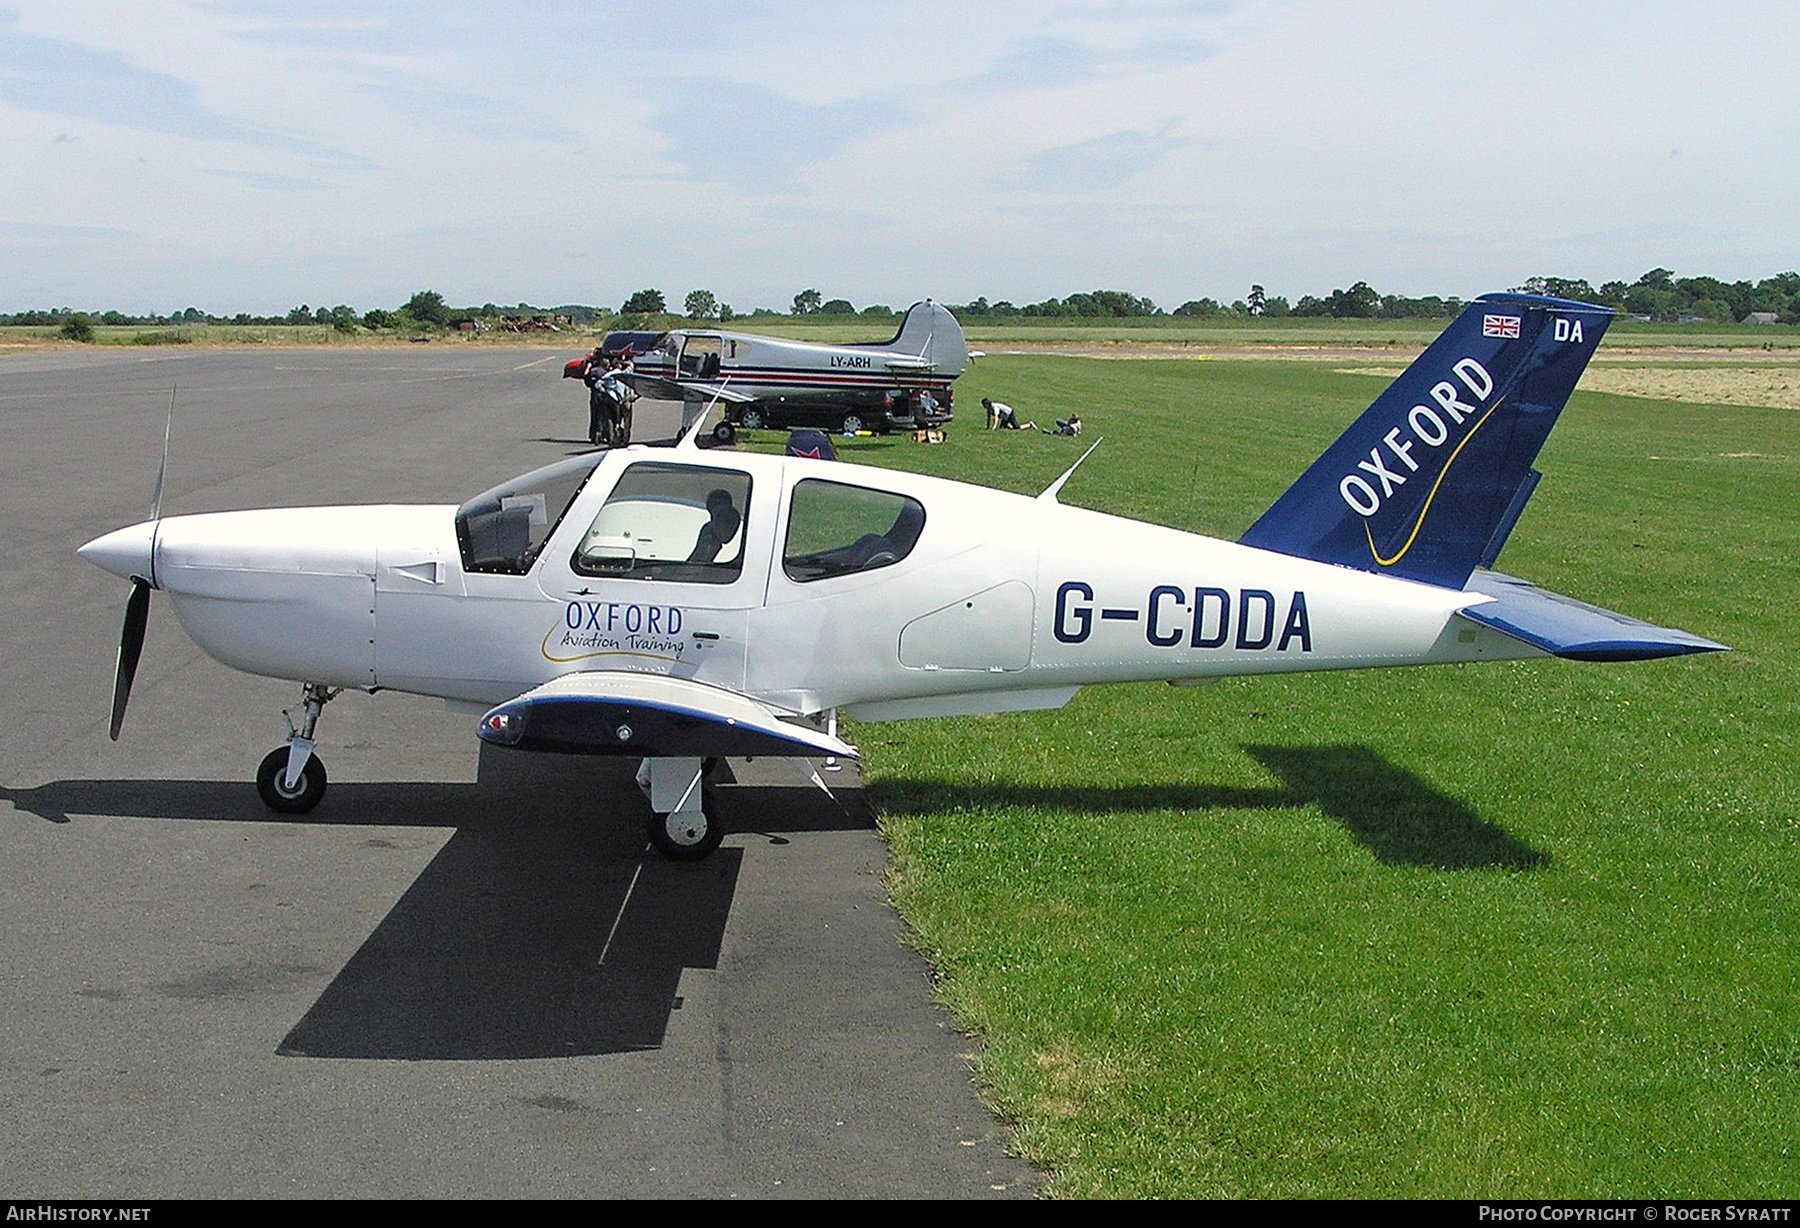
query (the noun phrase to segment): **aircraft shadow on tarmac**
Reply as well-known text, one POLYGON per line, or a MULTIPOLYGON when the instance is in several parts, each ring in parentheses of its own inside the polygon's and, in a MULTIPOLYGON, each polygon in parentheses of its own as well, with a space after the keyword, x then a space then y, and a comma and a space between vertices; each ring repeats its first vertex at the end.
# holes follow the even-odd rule
MULTIPOLYGON (((518 755, 483 746, 476 784, 334 782, 321 808, 298 821, 317 825, 453 827, 456 831, 282 1042, 282 1054, 327 1058, 476 1060, 588 1055, 657 1048, 663 1041, 684 968, 715 968, 745 850, 728 845, 701 863, 677 864, 649 852, 641 830, 648 811, 624 761, 518 755)), ((898 811, 933 810, 984 802, 1087 811, 1319 807, 1383 863, 1452 870, 1536 870, 1549 859, 1365 746, 1244 746, 1281 784, 1270 787, 1139 785, 1055 788, 897 777, 884 782, 885 802, 898 811)), ((84 780, 0 792, 17 809, 60 823, 73 814, 184 820, 293 822, 265 811, 247 782, 84 780)), ((783 843, 782 833, 870 829, 874 822, 859 789, 838 789, 836 802, 805 783, 790 787, 742 786, 724 789, 730 830, 783 843)))
MULTIPOLYGON (((281 1043, 281 1054, 330 1058, 474 1060, 575 1056, 651 1049, 662 1044, 684 968, 715 968, 743 856, 742 848, 724 847, 701 863, 672 863, 650 850, 642 828, 649 811, 630 775, 635 762, 522 755, 483 747, 476 784, 334 782, 319 809, 297 821, 314 825, 454 827, 456 831, 281 1043)), ((84 780, 0 792, 16 809, 62 823, 72 814, 183 820, 294 822, 266 811, 247 782, 84 780)), ((722 791, 730 830, 785 844, 782 833, 873 828, 859 789, 838 789, 836 802, 808 784, 726 787, 722 791)))

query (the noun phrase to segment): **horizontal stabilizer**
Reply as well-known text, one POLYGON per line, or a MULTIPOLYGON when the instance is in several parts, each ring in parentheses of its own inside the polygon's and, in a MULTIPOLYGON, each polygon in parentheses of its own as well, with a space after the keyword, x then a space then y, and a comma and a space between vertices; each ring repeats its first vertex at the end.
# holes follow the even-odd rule
POLYGON ((833 756, 855 759, 856 748, 822 731, 783 720, 777 710, 739 693, 685 679, 654 675, 596 671, 564 675, 488 711, 477 729, 482 740, 498 745, 554 753, 664 757, 833 756))
POLYGON ((1467 585, 1470 592, 1491 595, 1495 600, 1459 610, 1458 615, 1566 659, 1608 662, 1653 659, 1694 653, 1729 650, 1727 646, 1675 629, 1660 627, 1559 594, 1500 573, 1477 571, 1467 585))

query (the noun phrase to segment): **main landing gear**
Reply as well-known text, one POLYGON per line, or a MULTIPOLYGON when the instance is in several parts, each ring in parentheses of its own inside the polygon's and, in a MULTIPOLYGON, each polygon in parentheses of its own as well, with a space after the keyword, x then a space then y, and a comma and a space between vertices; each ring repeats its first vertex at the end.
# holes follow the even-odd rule
POLYGON ((282 711, 289 727, 289 744, 271 751, 259 767, 256 778, 258 791, 266 805, 279 813, 296 814, 311 811, 323 797, 327 784, 327 777, 323 762, 314 756, 314 732, 323 706, 341 693, 341 689, 308 683, 304 685, 302 723, 296 727, 292 708, 282 711))
POLYGON ((716 758, 645 758, 635 778, 649 800, 652 811, 647 827, 647 836, 658 851, 672 860, 695 861, 705 858, 717 848, 725 832, 723 808, 713 784, 706 778, 718 765, 716 758))
MULTIPOLYGON (((644 758, 635 777, 650 803, 652 812, 647 825, 648 839, 664 856, 677 861, 699 861, 715 851, 725 833, 725 817, 720 795, 711 778, 720 772, 723 761, 717 758, 683 757, 644 758)), ((327 773, 321 760, 314 754, 316 726, 323 707, 343 690, 309 683, 304 688, 302 704, 282 712, 289 726, 289 742, 266 755, 256 774, 258 794, 271 809, 282 814, 303 814, 315 808, 327 790, 327 773)))

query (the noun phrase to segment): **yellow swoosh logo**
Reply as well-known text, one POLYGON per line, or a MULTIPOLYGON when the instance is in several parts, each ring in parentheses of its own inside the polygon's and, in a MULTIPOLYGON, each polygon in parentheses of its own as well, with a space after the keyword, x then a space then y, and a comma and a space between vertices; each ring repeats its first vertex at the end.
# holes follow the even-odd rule
POLYGON ((1403 558, 1414 543, 1422 527, 1423 521, 1449 469, 1468 442, 1481 427, 1504 402, 1507 398, 1503 397, 1482 415, 1446 461, 1438 477, 1434 482, 1415 523, 1405 542, 1395 554, 1388 558, 1383 558, 1375 546, 1369 525, 1365 519, 1365 532, 1372 557, 1381 566, 1392 566, 1403 558))

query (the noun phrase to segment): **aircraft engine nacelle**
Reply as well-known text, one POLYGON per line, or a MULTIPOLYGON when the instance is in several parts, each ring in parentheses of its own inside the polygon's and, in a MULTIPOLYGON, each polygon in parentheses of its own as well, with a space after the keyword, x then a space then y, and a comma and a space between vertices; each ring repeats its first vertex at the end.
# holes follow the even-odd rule
POLYGON ((365 689, 374 685, 374 619, 376 543, 368 532, 368 509, 321 508, 221 513, 167 518, 156 525, 153 582, 166 595, 184 629, 210 656, 231 667, 266 676, 365 689))

